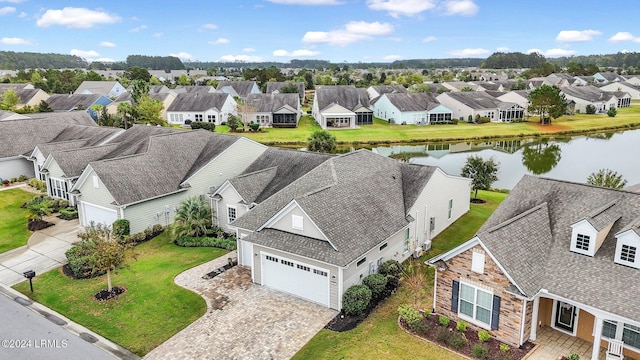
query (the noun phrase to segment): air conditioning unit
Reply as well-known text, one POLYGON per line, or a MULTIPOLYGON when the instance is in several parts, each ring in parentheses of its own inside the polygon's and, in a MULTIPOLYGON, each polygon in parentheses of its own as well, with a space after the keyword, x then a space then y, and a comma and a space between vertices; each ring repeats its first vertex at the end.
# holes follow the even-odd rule
POLYGON ((414 258, 420 258, 420 257, 422 254, 422 249, 420 248, 416 248, 418 249, 414 250, 413 255, 414 258))
POLYGON ((422 247, 424 251, 428 251, 430 250, 432 246, 432 242, 431 240, 427 240, 422 246, 422 247))

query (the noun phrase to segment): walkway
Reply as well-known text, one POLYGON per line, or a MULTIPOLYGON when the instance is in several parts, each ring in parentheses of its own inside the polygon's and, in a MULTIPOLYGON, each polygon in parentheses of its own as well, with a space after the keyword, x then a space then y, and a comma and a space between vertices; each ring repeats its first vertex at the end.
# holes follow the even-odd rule
MULTIPOLYGON (((591 359, 592 347, 592 343, 582 339, 575 337, 569 335, 553 329, 550 327, 546 326, 541 328, 537 335, 536 343, 540 345, 525 359, 530 360, 558 360, 563 356, 567 356, 572 353, 577 353, 581 359, 591 359)), ((601 346, 600 353, 600 360, 605 358, 606 347, 601 346)))
POLYGON ((146 355, 146 359, 289 359, 338 313, 335 311, 265 287, 251 283, 251 270, 243 267, 237 266, 210 280, 201 279, 203 275, 227 263, 227 257, 235 257, 237 253, 233 252, 219 258, 181 273, 175 279, 176 283, 201 295, 206 301, 208 309, 205 315, 146 355))

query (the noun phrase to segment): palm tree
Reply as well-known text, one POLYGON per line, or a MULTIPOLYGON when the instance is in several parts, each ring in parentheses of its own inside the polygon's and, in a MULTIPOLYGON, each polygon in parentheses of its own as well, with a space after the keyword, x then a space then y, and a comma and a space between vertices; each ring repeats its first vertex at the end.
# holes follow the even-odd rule
POLYGON ((207 202, 202 198, 198 196, 194 196, 182 201, 177 211, 175 218, 175 222, 172 228, 174 239, 183 236, 190 236, 195 237, 205 235, 207 230, 211 226, 212 220, 212 212, 207 202))
POLYGON ((52 205, 48 198, 44 197, 34 198, 34 199, 28 203, 27 208, 28 213, 27 218, 31 221, 42 221, 43 217, 51 215, 53 210, 52 205))

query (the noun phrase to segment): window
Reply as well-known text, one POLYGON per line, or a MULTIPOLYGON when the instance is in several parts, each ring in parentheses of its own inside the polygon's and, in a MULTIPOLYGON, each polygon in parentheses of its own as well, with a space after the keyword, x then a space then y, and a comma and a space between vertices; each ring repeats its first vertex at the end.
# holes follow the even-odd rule
POLYGON ((388 245, 388 243, 386 243, 382 244, 379 248, 379 251, 381 251, 385 249, 388 245))
POLYGON ((285 259, 281 260, 281 263, 284 265, 291 266, 289 267, 294 267, 294 263, 290 261, 284 260, 285 259))
POLYGON ((617 323, 612 321, 606 320, 604 320, 603 323, 602 336, 607 338, 616 339, 617 323))
POLYGON ((357 262, 356 267, 358 267, 365 263, 366 261, 366 257, 361 259, 357 262))
POLYGON ((625 344, 631 346, 635 348, 640 349, 640 327, 635 326, 628 324, 624 324, 622 336, 622 340, 625 344))
POLYGON ((303 227, 304 219, 302 216, 296 215, 292 215, 292 228, 298 230, 304 230, 303 227))
POLYGON ((327 277, 328 275, 328 273, 327 272, 316 269, 313 269, 313 273, 321 276, 327 277))
POLYGON ((460 283, 459 306, 459 314, 486 325, 491 326, 491 316, 492 310, 493 294, 471 285, 460 283))
POLYGON ((230 206, 229 205, 227 209, 228 217, 228 223, 230 223, 234 221, 236 219, 237 215, 237 211, 235 207, 230 206))
POLYGON ((409 244, 410 230, 409 228, 406 228, 404 234, 404 246, 403 251, 406 252, 407 252, 409 248, 409 244))
POLYGON ((621 248, 621 251, 620 258, 622 261, 631 262, 631 263, 635 262, 635 258, 637 249, 636 247, 624 244, 623 244, 621 248))
POLYGON ((276 258, 272 256, 268 255, 265 256, 267 260, 275 262, 278 262, 278 258, 276 258))
POLYGON ((216 119, 216 115, 208 115, 207 118, 208 122, 213 123, 215 123, 216 119))
POLYGON ((483 251, 477 250, 474 249, 472 257, 472 265, 471 270, 478 273, 483 274, 484 272, 485 258, 485 254, 483 251))
POLYGON ((304 271, 309 271, 311 270, 308 266, 300 265, 302 264, 297 264, 297 268, 304 271))
POLYGON ((94 175, 92 177, 93 187, 97 189, 99 188, 99 180, 98 176, 94 175))
POLYGON ((200 122, 204 121, 203 120, 203 114, 195 114, 195 121, 200 122))
POLYGON ((453 199, 450 199, 448 203, 448 219, 451 219, 452 213, 453 203, 453 199))
POLYGON ((576 248, 579 250, 589 251, 590 236, 581 234, 577 234, 576 244, 576 248))
POLYGON ((65 181, 58 179, 53 178, 49 178, 49 183, 51 196, 57 198, 65 199, 68 200, 67 188, 67 184, 65 181))

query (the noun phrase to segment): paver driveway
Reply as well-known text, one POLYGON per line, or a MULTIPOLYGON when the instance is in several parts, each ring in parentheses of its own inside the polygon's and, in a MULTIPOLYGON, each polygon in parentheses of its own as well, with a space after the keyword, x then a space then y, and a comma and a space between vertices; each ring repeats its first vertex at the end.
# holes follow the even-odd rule
POLYGON ((289 359, 337 314, 336 311, 251 283, 251 270, 237 266, 211 280, 202 279, 203 275, 227 263, 227 258, 231 256, 235 257, 235 252, 227 255, 179 274, 174 280, 177 284, 197 292, 206 300, 208 307, 207 313, 186 328, 146 355, 146 359, 289 359))

